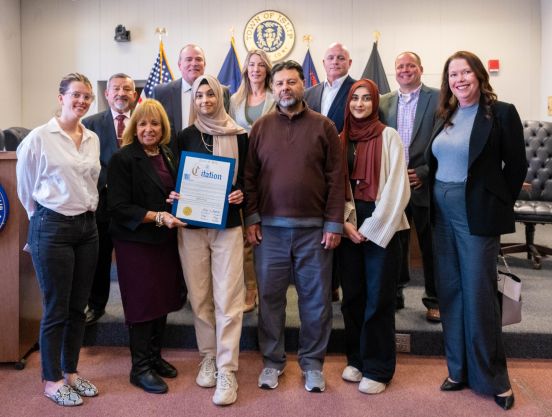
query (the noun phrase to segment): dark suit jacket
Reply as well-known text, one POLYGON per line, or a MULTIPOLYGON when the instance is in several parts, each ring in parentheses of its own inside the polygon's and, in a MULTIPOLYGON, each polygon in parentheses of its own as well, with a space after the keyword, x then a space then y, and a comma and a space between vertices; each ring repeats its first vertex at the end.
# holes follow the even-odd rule
POLYGON ((98 135, 100 142, 100 159, 101 169, 98 181, 99 201, 96 216, 99 221, 107 222, 109 218, 107 211, 107 191, 106 187, 107 179, 107 167, 110 160, 114 153, 118 150, 117 137, 111 109, 106 110, 108 111, 101 112, 86 118, 82 120, 83 125, 87 128, 93 131, 98 135))
MULTIPOLYGON (((151 162, 139 142, 135 140, 132 144, 125 146, 111 158, 108 167, 108 209, 112 218, 110 229, 112 237, 116 239, 155 244, 165 242, 173 232, 166 227, 156 227, 155 223, 141 223, 147 211, 171 211, 171 206, 165 201, 168 196, 167 192, 151 162)), ((176 160, 168 147, 162 146, 161 151, 167 167, 172 176, 176 179, 176 160)))
MULTIPOLYGON (((160 84, 154 87, 153 96, 156 100, 160 101, 164 107, 168 115, 171 127, 171 141, 169 146, 174 155, 179 156, 176 141, 176 137, 180 131, 187 127, 188 127, 187 122, 183 125, 182 118, 182 78, 178 79, 165 84, 160 84)), ((224 106, 227 112, 229 112, 230 104, 230 94, 228 89, 226 86, 222 86, 223 90, 224 106)))
MULTIPOLYGON (((425 207, 429 207, 429 194, 428 177, 429 169, 425 157, 425 152, 431 138, 435 121, 435 113, 437 108, 439 96, 439 90, 422 85, 417 105, 409 150, 409 160, 408 169, 415 169, 416 174, 421 180, 423 185, 418 189, 411 188, 411 197, 410 201, 415 205, 425 207)), ((397 130, 398 96, 398 90, 384 95, 380 98, 379 111, 381 122, 397 130)))
MULTIPOLYGON (((348 93, 355 80, 349 76, 346 77, 330 107, 327 117, 331 119, 334 123, 339 134, 342 131, 344 123, 344 115, 346 102, 348 93)), ((321 108, 321 102, 324 85, 324 83, 321 83, 309 88, 305 92, 305 100, 310 108, 320 114, 321 108)))
MULTIPOLYGON (((511 104, 497 101, 492 107, 492 115, 489 119, 485 115, 484 105, 480 102, 470 137, 468 167, 465 196, 468 222, 470 232, 475 235, 494 236, 515 231, 515 224, 513 207, 519 193, 527 171, 527 164, 522 123, 515 107, 511 104)), ((432 190, 438 163, 431 150, 431 145, 436 136, 443 130, 444 120, 438 120, 426 154, 429 165, 430 185, 432 190)))

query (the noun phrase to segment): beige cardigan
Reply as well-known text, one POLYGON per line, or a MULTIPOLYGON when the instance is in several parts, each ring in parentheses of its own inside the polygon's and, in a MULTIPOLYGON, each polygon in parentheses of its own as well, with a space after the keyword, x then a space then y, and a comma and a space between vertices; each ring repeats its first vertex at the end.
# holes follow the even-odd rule
MULTIPOLYGON (((237 124, 241 126, 249 133, 252 127, 247 118, 245 114, 245 106, 247 100, 244 100, 238 104, 235 93, 230 100, 230 109, 229 113, 231 117, 235 120, 237 124)), ((262 111, 262 116, 274 109, 276 104, 272 94, 270 91, 266 91, 265 99, 262 111)))
MULTIPOLYGON (((410 199, 410 188, 402 141, 397 131, 387 126, 382 133, 383 139, 382 148, 381 165, 378 194, 375 202, 376 207, 371 217, 367 218, 357 230, 369 240, 384 248, 385 248, 397 231, 408 229, 409 225, 404 211, 410 199)), ((344 220, 357 227, 356 211, 353 200, 345 202, 344 220)))

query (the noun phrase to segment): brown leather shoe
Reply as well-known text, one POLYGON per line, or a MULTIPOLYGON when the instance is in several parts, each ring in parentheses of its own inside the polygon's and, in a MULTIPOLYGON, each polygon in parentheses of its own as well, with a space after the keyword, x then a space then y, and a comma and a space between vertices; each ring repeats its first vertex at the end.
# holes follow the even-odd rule
POLYGON ((440 316, 440 312, 438 308, 428 308, 426 315, 426 319, 431 322, 439 323, 441 320, 440 316))

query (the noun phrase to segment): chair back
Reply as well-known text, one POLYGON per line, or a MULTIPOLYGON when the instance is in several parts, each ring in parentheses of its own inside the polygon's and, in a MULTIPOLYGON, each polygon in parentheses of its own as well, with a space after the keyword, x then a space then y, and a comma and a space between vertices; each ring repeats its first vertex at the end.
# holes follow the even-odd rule
POLYGON ((5 151, 15 151, 22 140, 26 137, 30 130, 22 127, 10 127, 12 128, 5 129, 3 133, 5 137, 5 151))
POLYGON ((526 181, 531 184, 531 191, 522 190, 518 199, 521 200, 544 201, 552 201, 552 123, 539 121, 523 121, 524 135, 528 165, 528 169, 526 181))

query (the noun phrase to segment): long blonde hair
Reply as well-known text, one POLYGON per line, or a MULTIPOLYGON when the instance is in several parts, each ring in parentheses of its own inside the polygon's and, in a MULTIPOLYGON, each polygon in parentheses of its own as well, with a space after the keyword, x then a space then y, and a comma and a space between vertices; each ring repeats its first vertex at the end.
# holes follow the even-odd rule
POLYGON ((250 82, 248 75, 248 68, 252 55, 258 55, 264 63, 266 68, 266 76, 265 80, 264 85, 266 91, 272 92, 271 85, 272 78, 271 73, 272 65, 268 56, 263 50, 258 49, 254 49, 249 51, 247 55, 241 72, 242 76, 242 80, 240 85, 234 96, 237 104, 241 103, 247 99, 252 90, 250 82))

